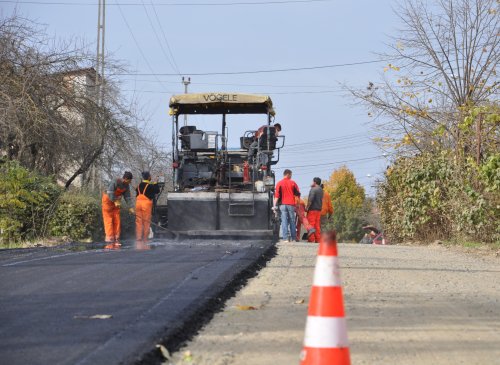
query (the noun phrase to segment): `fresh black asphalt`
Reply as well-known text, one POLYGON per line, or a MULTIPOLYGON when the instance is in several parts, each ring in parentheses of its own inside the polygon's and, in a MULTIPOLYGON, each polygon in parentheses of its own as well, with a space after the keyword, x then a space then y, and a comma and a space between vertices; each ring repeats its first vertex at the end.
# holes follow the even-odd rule
POLYGON ((115 251, 77 246, 16 250, 0 250, 0 363, 5 365, 28 364, 89 364, 96 365, 133 364, 153 349, 158 341, 167 339, 187 322, 232 283, 234 278, 253 264, 273 245, 269 242, 245 241, 191 241, 158 241, 153 243, 151 250, 137 250, 131 245, 115 251), (105 315, 111 318, 91 319, 94 315, 105 315))

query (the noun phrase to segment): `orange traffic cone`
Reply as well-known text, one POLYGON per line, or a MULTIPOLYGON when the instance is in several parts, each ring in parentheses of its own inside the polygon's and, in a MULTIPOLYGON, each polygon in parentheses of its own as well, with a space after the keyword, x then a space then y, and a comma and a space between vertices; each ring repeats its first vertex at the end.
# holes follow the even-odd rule
POLYGON ((304 340, 304 346, 300 356, 300 365, 350 365, 350 358, 347 335, 346 323, 344 311, 343 298, 337 254, 336 232, 327 232, 322 235, 315 269, 313 287, 312 287, 304 340))

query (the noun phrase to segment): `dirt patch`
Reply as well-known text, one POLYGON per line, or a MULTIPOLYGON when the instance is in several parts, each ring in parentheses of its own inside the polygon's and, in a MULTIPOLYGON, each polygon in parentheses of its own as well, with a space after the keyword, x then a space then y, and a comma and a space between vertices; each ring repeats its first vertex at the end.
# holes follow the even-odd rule
MULTIPOLYGON (((352 363, 376 365, 388 364, 415 365, 496 364, 500 356, 500 268, 498 259, 490 257, 478 257, 437 245, 425 246, 381 246, 354 244, 341 245, 339 250, 352 363)), ((213 320, 189 343, 165 363, 179 365, 187 364, 185 351, 189 351, 190 363, 198 365, 288 365, 297 363, 302 344, 317 247, 313 244, 279 244, 278 255, 233 298, 227 302, 225 310, 215 315, 213 320), (240 310, 251 306, 254 310, 240 310)))
POLYGON ((500 242, 493 243, 471 242, 465 242, 445 241, 437 240, 430 243, 416 242, 408 242, 397 244, 395 246, 417 246, 432 247, 441 246, 449 250, 479 256, 500 257, 500 242))

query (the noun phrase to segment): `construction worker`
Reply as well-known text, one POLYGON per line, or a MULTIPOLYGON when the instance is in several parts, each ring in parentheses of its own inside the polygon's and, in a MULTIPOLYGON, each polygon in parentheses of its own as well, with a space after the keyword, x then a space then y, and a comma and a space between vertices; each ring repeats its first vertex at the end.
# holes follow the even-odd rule
MULTIPOLYGON (((155 197, 160 191, 156 182, 151 182, 151 176, 149 172, 145 171, 142 174, 142 182, 137 186, 136 191, 136 241, 142 244, 147 243, 151 225, 153 202, 155 197)), ((143 245, 140 247, 147 248, 143 245)))
MULTIPOLYGON (((256 152, 258 149, 259 142, 259 138, 267 132, 268 125, 264 125, 259 128, 255 133, 253 141, 249 147, 248 153, 248 157, 249 159, 253 156, 254 156, 256 152)), ((275 125, 274 123, 275 133, 274 137, 278 137, 282 129, 280 124, 276 123, 275 125)))
MULTIPOLYGON (((117 179, 110 183, 107 189, 103 194, 102 199, 102 212, 106 237, 105 239, 108 244, 104 247, 109 249, 118 248, 122 245, 119 242, 121 229, 120 222, 120 208, 122 195, 128 206, 130 203, 130 191, 129 186, 133 177, 132 173, 127 170, 124 174, 122 179, 117 179)), ((134 212, 133 208, 129 208, 129 212, 133 214, 134 212)))
POLYGON ((333 207, 330 195, 326 189, 325 191, 324 184, 321 184, 321 187, 323 190, 322 211, 321 209, 321 226, 324 227, 331 218, 333 214, 333 207))
POLYGON ((293 239, 297 241, 296 237, 295 214, 295 208, 296 204, 295 200, 296 196, 300 197, 300 192, 296 183, 291 179, 292 175, 292 171, 288 169, 284 169, 284 178, 277 183, 275 190, 275 195, 273 201, 273 209, 277 209, 278 204, 281 212, 282 235, 282 239, 290 241, 293 239))
POLYGON ((307 232, 305 235, 308 239, 315 231, 315 227, 311 226, 307 218, 305 208, 306 210, 306 206, 304 200, 299 197, 296 197, 296 229, 297 231, 296 240, 300 242, 301 236, 301 227, 303 224, 307 232))
POLYGON ((309 193, 308 201, 306 211, 307 209, 307 217, 309 221, 310 225, 314 227, 315 231, 313 235, 309 236, 308 242, 314 242, 319 243, 321 234, 321 214, 323 199, 323 190, 320 185, 321 185, 321 180, 319 177, 315 177, 311 185, 311 189, 309 193))
MULTIPOLYGON (((261 126, 256 132, 255 135, 255 139, 258 140, 266 131, 268 127, 268 125, 263 125, 265 126, 261 126)), ((277 137, 281 131, 281 124, 277 123, 274 124, 275 130, 275 136, 277 137)))

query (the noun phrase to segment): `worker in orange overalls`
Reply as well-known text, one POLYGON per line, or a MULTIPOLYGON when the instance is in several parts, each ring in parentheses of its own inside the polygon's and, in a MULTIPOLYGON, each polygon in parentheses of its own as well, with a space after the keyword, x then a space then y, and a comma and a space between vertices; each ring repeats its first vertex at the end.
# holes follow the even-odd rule
POLYGON ((296 227, 297 233, 296 240, 301 241, 301 228, 303 224, 307 232, 307 237, 308 237, 315 233, 315 229, 309 222, 306 215, 305 208, 305 204, 304 200, 297 196, 296 198, 296 227))
POLYGON ((315 177, 311 185, 311 189, 309 193, 308 201, 306 211, 307 209, 307 217, 310 223, 315 229, 314 235, 309 236, 308 241, 313 242, 319 243, 321 234, 321 225, 320 220, 322 207, 323 197, 323 190, 320 185, 321 185, 321 180, 319 177, 315 177))
POLYGON ((142 182, 137 186, 136 191, 137 196, 136 201, 136 239, 138 248, 146 249, 151 224, 153 203, 155 197, 160 191, 156 182, 151 182, 151 176, 149 172, 142 172, 142 182))
POLYGON ((324 187, 324 184, 321 184, 321 188, 323 189, 323 198, 322 202, 321 219, 321 226, 324 228, 329 220, 330 220, 334 212, 330 194, 328 192, 324 187))
MULTIPOLYGON (((130 191, 129 186, 133 177, 132 173, 127 170, 124 174, 122 179, 117 179, 111 182, 107 189, 103 194, 102 199, 102 212, 106 237, 105 239, 108 244, 104 247, 108 249, 115 249, 120 247, 121 245, 119 241, 121 229, 120 220, 120 213, 121 199, 122 195, 128 206, 130 203, 130 191)), ((135 209, 129 207, 129 212, 133 214, 135 209)))

